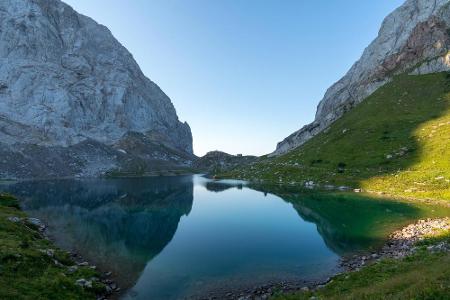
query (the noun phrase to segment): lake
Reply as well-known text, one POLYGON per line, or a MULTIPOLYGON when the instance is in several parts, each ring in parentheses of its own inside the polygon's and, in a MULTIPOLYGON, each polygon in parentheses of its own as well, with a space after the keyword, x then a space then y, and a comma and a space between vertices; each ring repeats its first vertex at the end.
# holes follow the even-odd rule
POLYGON ((196 175, 190 176, 142 178, 36 181, 28 181, 0 186, 0 190, 8 191, 22 199, 22 208, 32 216, 42 219, 49 225, 49 233, 58 246, 78 253, 104 270, 112 271, 120 286, 126 289, 122 299, 175 299, 204 296, 216 291, 243 290, 268 283, 287 282, 308 282, 321 280, 339 271, 339 257, 380 246, 390 232, 418 218, 449 214, 437 208, 372 198, 354 193, 331 193, 299 191, 279 187, 247 186, 245 182, 228 180, 214 181, 196 175))

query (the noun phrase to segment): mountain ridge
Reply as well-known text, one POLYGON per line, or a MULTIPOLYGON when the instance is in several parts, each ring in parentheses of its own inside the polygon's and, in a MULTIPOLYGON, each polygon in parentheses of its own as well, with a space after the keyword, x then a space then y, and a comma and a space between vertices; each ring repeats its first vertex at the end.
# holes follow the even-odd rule
POLYGON ((347 74, 329 88, 318 105, 315 120, 287 137, 283 141, 279 142, 275 151, 269 156, 277 156, 288 152, 303 144, 307 141, 327 128, 346 113, 351 110, 379 88, 392 80, 393 76, 406 72, 414 74, 422 74, 433 73, 450 70, 450 38, 448 29, 450 25, 450 2, 446 0, 408 0, 386 17, 381 26, 378 36, 364 51, 361 57, 350 69, 347 74))

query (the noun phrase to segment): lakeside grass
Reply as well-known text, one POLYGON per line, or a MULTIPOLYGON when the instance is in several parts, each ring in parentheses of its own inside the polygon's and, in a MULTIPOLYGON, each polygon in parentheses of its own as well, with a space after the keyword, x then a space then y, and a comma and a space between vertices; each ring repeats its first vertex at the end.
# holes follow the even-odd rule
POLYGON ((280 300, 294 300, 311 299, 311 297, 316 297, 316 299, 359 299, 449 299, 450 291, 450 252, 432 252, 427 250, 427 246, 442 242, 450 243, 450 231, 442 231, 439 236, 431 237, 418 244, 418 249, 416 253, 401 260, 385 259, 372 265, 364 267, 360 271, 349 273, 345 273, 334 277, 332 281, 323 288, 315 292, 302 292, 291 294, 273 296, 273 299, 280 300))
POLYGON ((401 75, 396 77, 334 123, 326 130, 313 138, 303 145, 284 155, 274 158, 263 157, 253 164, 239 167, 225 173, 218 174, 220 178, 235 178, 270 183, 293 185, 304 185, 308 180, 321 185, 348 186, 391 195, 395 197, 440 200, 450 200, 450 76, 447 72, 419 76, 401 75))
POLYGON ((17 200, 11 196, 0 193, 0 299, 34 299, 96 299, 96 293, 100 293, 105 289, 102 283, 93 282, 92 289, 86 289, 76 285, 76 280, 83 278, 87 279, 99 276, 98 272, 88 267, 80 267, 73 273, 68 273, 68 267, 75 264, 71 259, 68 253, 57 248, 48 240, 43 237, 36 226, 26 221, 26 214, 20 210, 17 200), (7 219, 10 217, 17 217, 23 220, 19 222, 13 222, 7 219), (54 249, 53 257, 44 252, 48 249, 54 249), (61 265, 55 264, 56 259, 61 265))

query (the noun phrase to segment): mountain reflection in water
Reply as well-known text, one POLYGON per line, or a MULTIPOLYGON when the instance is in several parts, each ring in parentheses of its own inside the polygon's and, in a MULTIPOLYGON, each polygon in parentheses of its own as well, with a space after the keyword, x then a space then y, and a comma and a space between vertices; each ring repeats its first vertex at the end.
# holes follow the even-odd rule
POLYGON ((32 215, 45 220, 49 226, 51 235, 60 247, 84 254, 83 257, 94 262, 103 269, 112 271, 119 279, 122 286, 130 287, 136 280, 149 260, 162 251, 172 238, 177 229, 180 218, 191 211, 193 200, 193 185, 191 176, 184 177, 158 177, 151 180, 141 179, 69 180, 22 182, 11 187, 9 191, 20 198, 24 209, 32 215))
POLYGON ((0 186, 0 190, 5 190, 18 196, 22 201, 23 208, 31 215, 45 221, 57 245, 65 249, 75 251, 104 270, 112 271, 122 288, 129 288, 124 298, 143 299, 176 299, 185 297, 206 295, 211 291, 223 289, 240 289, 269 282, 315 280, 328 276, 337 271, 339 256, 380 246, 389 232, 415 219, 438 214, 429 206, 414 206, 399 202, 368 198, 362 194, 307 192, 279 186, 273 187, 248 185, 241 181, 215 181, 196 176, 145 178, 38 181, 30 181, 0 186))

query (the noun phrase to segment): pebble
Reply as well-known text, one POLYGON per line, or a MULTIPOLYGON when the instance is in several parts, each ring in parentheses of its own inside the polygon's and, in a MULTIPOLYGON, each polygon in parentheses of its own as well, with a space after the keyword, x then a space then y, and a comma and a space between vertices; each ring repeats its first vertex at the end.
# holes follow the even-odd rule
POLYGON ((6 219, 12 222, 17 223, 21 221, 21 218, 14 216, 13 217, 9 217, 6 219))
POLYGON ((45 230, 46 229, 46 225, 39 219, 35 218, 26 218, 27 222, 37 227, 38 227, 38 228, 41 232, 45 230))
POLYGON ((92 288, 92 281, 89 281, 83 278, 81 279, 76 280, 76 284, 82 287, 91 288, 92 288))
POLYGON ((43 226, 43 224, 39 219, 35 218, 27 218, 27 221, 32 224, 39 227, 42 226, 43 226))

